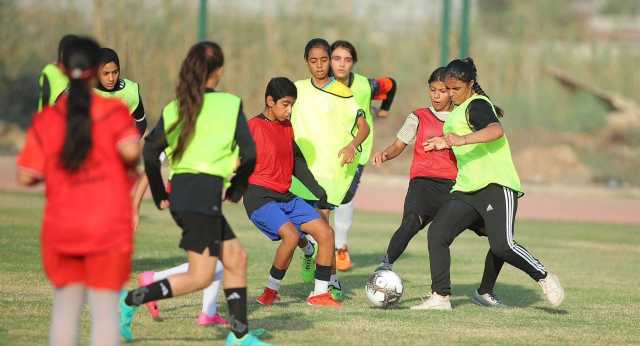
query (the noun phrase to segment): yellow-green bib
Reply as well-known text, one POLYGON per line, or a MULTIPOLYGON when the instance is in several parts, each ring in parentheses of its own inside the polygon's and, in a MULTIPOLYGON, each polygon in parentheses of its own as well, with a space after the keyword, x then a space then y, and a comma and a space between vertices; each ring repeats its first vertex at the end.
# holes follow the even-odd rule
POLYGON ((362 151, 359 163, 365 166, 368 162, 372 153, 374 137, 374 123, 371 111, 372 90, 368 79, 360 74, 354 73, 354 77, 351 89, 358 105, 365 113, 365 118, 369 126, 370 131, 368 136, 362 144, 362 151))
POLYGON ((118 90, 110 91, 95 89, 96 93, 106 97, 113 97, 121 99, 127 106, 131 115, 135 111, 138 106, 140 101, 139 92, 139 86, 137 83, 127 79, 121 79, 117 82, 122 84, 117 87, 118 90))

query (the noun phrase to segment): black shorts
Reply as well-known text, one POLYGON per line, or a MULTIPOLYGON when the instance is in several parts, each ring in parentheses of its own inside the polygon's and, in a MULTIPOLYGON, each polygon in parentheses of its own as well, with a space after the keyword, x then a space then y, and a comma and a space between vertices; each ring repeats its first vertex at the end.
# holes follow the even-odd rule
POLYGON ((358 166, 351 184, 348 190, 345 195, 341 204, 347 204, 352 201, 358 189, 363 171, 364 167, 364 165, 358 165, 358 166))
POLYGON ((179 247, 187 251, 191 251, 202 254, 207 247, 211 256, 216 257, 220 257, 222 242, 227 240, 236 239, 235 235, 223 215, 210 215, 198 213, 180 212, 171 212, 172 215, 177 224, 182 228, 182 236, 179 245, 179 247))

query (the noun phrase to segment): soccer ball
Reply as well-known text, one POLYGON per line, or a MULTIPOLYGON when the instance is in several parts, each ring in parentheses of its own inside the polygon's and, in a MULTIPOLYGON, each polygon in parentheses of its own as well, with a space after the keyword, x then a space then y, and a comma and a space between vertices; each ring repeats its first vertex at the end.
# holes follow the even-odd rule
POLYGON ((368 279, 366 287, 366 293, 369 300, 374 306, 378 307, 387 308, 397 304, 402 296, 404 290, 402 280, 397 274, 390 270, 380 270, 371 274, 368 279))

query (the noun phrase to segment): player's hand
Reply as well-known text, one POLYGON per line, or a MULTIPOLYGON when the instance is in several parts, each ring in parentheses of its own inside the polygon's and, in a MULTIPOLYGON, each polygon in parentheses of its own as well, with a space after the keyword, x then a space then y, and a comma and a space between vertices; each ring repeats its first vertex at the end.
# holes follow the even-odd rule
POLYGON ((356 153, 356 149, 354 145, 350 142, 349 144, 340 150, 337 157, 341 158, 341 165, 344 166, 345 164, 349 164, 352 163, 355 158, 356 153))
POLYGON ((445 139, 450 147, 457 146, 461 146, 467 144, 467 141, 465 136, 460 136, 450 133, 445 136, 445 139))
POLYGON ((242 197, 242 192, 237 188, 232 185, 225 191, 225 195, 224 200, 227 201, 234 203, 238 203, 242 197))
POLYGON ((164 210, 170 207, 170 203, 169 200, 161 200, 159 206, 161 210, 164 210))
POLYGON ((434 137, 427 139, 423 144, 423 145, 425 152, 427 152, 437 150, 441 150, 446 149, 450 147, 444 137, 434 137))
POLYGON ((382 163, 386 161, 388 158, 388 154, 384 151, 380 151, 382 152, 376 152, 373 157, 372 162, 373 165, 377 167, 380 167, 382 163))
POLYGON ((389 116, 389 112, 386 110, 379 110, 377 114, 378 117, 381 118, 387 118, 389 116))

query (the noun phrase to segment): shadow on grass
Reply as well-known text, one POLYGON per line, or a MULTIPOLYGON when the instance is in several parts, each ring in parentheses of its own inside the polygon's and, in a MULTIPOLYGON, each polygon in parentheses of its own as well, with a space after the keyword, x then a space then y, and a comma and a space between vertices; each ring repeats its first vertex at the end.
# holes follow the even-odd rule
POLYGON ((535 307, 535 309, 543 311, 549 314, 566 315, 570 313, 567 310, 554 308, 544 307, 535 307))
MULTIPOLYGON (((540 291, 519 285, 505 284, 497 283, 494 291, 497 297, 501 299, 506 306, 513 307, 522 308, 531 306, 541 300, 540 291)), ((452 304, 455 307, 463 306, 469 304, 473 304, 471 298, 474 291, 478 288, 479 284, 467 284, 453 285, 452 290, 453 291, 452 304)), ((423 297, 415 297, 410 299, 402 300, 403 309, 420 303, 423 297)), ((550 313, 562 313, 554 309, 536 307, 536 309, 542 309, 550 313)), ((426 287, 427 292, 430 289, 426 287)))
POLYGON ((178 256, 159 258, 138 258, 133 260, 133 272, 154 271, 159 271, 167 269, 187 262, 187 258, 185 254, 185 256, 178 256))
MULTIPOLYGON (((314 328, 313 327, 313 321, 309 320, 303 313, 285 313, 281 314, 271 314, 266 317, 254 319, 250 317, 249 322, 250 330, 261 328, 265 329, 266 333, 260 336, 260 339, 267 341, 273 339, 272 331, 302 331, 314 328)), ((212 329, 214 330, 213 340, 224 340, 227 336, 230 329, 217 327, 212 329)))

